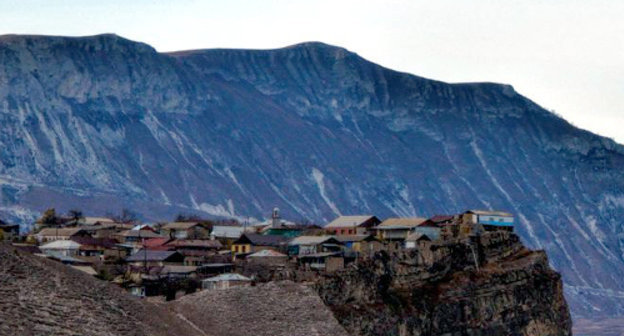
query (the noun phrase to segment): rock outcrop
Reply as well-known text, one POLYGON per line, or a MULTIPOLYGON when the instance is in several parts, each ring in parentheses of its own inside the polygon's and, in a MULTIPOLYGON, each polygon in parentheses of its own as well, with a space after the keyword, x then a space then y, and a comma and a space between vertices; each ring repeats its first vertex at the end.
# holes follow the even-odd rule
POLYGON ((483 236, 479 246, 469 241, 430 244, 421 248, 393 254, 381 253, 371 259, 336 274, 324 278, 316 284, 321 297, 332 310, 339 321, 352 335, 393 335, 402 336, 469 335, 566 336, 571 335, 571 319, 563 293, 561 277, 550 268, 544 251, 531 251, 524 248, 515 235, 498 233, 483 236))

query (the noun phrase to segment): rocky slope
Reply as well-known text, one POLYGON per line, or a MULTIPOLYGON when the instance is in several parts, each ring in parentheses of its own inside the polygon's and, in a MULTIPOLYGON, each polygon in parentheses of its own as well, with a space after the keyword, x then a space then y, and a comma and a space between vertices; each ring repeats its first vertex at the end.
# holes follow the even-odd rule
POLYGON ((244 334, 250 334, 260 336, 289 336, 324 335, 347 336, 346 332, 312 289, 304 285, 288 281, 267 283, 252 287, 236 287, 224 290, 201 292, 183 297, 178 301, 172 303, 175 310, 201 329, 222 336, 236 336, 244 334))
POLYGON ((63 335, 132 336, 194 335, 196 330, 165 307, 148 303, 129 296, 125 291, 113 285, 96 279, 70 267, 42 258, 19 252, 0 241, 0 322, 0 335, 63 335))
POLYGON ((271 208, 279 205, 286 217, 324 222, 337 214, 372 213, 382 217, 457 212, 470 208, 497 208, 517 214, 519 235, 532 247, 546 249, 553 266, 563 274, 567 295, 575 316, 624 316, 624 228, 620 219, 624 217, 624 147, 606 139, 576 128, 515 92, 511 86, 486 83, 448 84, 386 69, 343 49, 318 43, 307 43, 277 50, 208 50, 163 54, 148 46, 111 35, 78 38, 30 36, 0 36, 0 182, 0 210, 5 216, 25 223, 44 208, 55 205, 61 212, 77 206, 94 215, 118 211, 123 207, 133 208, 149 219, 169 218, 180 211, 225 216, 267 216, 271 208))
POLYGON ((532 251, 525 249, 515 236, 494 234, 482 237, 480 248, 476 248, 473 255, 470 242, 436 244, 417 250, 392 255, 385 253, 340 273, 326 277, 317 285, 320 295, 333 311, 338 319, 352 335, 519 335, 527 336, 571 335, 571 320, 563 294, 560 276, 549 268, 546 256, 542 251, 532 251), (481 266, 476 268, 475 257, 481 266))

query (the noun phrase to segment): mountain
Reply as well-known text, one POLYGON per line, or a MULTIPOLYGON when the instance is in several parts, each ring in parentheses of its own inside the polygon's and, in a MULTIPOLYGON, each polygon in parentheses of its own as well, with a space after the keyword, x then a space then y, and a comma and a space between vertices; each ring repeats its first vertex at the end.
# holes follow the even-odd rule
POLYGON ((575 317, 624 316, 624 224, 624 146, 577 128, 514 91, 511 86, 488 83, 448 84, 386 69, 344 49, 319 43, 306 43, 275 50, 201 50, 159 54, 152 47, 110 34, 79 38, 9 35, 0 37, 0 209, 6 218, 26 223, 48 206, 63 211, 77 207, 90 214, 107 214, 128 206, 150 220, 169 218, 180 212, 219 216, 265 218, 274 206, 280 207, 285 218, 310 220, 322 223, 339 214, 374 214, 380 217, 455 213, 470 208, 487 208, 511 211, 517 216, 517 231, 529 246, 546 250, 554 267, 563 275, 567 297, 575 317))

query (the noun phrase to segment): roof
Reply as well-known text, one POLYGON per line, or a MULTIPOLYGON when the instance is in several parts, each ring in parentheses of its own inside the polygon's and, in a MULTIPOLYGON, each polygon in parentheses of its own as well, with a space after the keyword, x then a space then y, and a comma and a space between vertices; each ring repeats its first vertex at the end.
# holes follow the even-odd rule
POLYGON ((82 245, 97 246, 106 248, 110 248, 114 247, 117 243, 117 241, 113 239, 109 238, 99 238, 85 237, 81 237, 77 236, 79 237, 72 237, 71 240, 78 243, 82 245))
POLYGON ((359 226, 376 217, 371 215, 358 215, 356 216, 340 216, 325 226, 325 228, 335 228, 348 227, 359 226))
POLYGON ((227 273, 216 276, 202 280, 204 281, 212 282, 227 281, 252 281, 252 279, 236 273, 227 273))
POLYGON ((41 246, 40 247, 41 250, 45 250, 50 249, 58 250, 79 249, 81 245, 81 244, 78 243, 71 240, 55 240, 57 241, 50 242, 41 246))
POLYGON ((73 227, 71 228, 46 228, 42 229, 38 234, 37 232, 37 236, 58 236, 69 237, 81 232, 84 232, 82 228, 73 227))
POLYGON ((252 254, 246 257, 249 257, 247 258, 262 257, 288 257, 285 254, 271 250, 265 249, 267 250, 262 250, 258 252, 252 254))
POLYGON ((297 237, 290 241, 288 245, 294 246, 297 245, 318 245, 326 242, 332 240, 336 243, 339 243, 334 236, 325 235, 323 236, 301 236, 297 237))
POLYGON ((127 230, 122 232, 118 234, 123 237, 129 237, 148 238, 161 238, 162 236, 154 232, 147 230, 127 230))
POLYGON ((126 261, 130 262, 145 261, 164 261, 172 257, 180 254, 175 251, 161 251, 145 250, 141 250, 126 258, 126 261))
POLYGON ((416 227, 421 224, 427 220, 426 218, 414 217, 409 218, 389 218, 385 220, 375 228, 378 229, 403 229, 407 228, 408 229, 416 227))
POLYGON ((431 241, 431 239, 426 235, 422 233, 412 233, 408 235, 405 240, 408 241, 413 241, 426 240, 431 241))
POLYGON ((167 265, 162 268, 161 273, 162 274, 176 273, 177 274, 185 274, 192 273, 197 271, 197 266, 191 266, 171 265, 167 265))
POLYGON ((335 237, 337 240, 343 243, 348 242, 357 242, 367 240, 376 240, 375 236, 369 235, 341 235, 335 237))
POLYGON ((429 219, 430 221, 434 223, 438 223, 452 220, 454 216, 450 215, 435 215, 429 219))
POLYGON ((171 241, 171 238, 165 237, 157 237, 159 238, 154 238, 146 239, 143 244, 146 248, 150 248, 162 246, 166 244, 171 241))
POLYGON ((218 238, 238 238, 245 232, 246 228, 241 226, 213 226, 211 235, 213 235, 218 238))
POLYGON ((215 249, 219 249, 224 246, 217 240, 175 240, 166 244, 169 246, 185 248, 202 248, 215 249))
POLYGON ((145 224, 138 224, 140 225, 136 225, 130 230, 138 230, 147 229, 153 231, 155 230, 149 225, 145 224))
POLYGON ((283 236, 275 235, 263 235, 252 233, 244 233, 234 244, 243 244, 248 243, 255 246, 280 246, 285 244, 289 239, 289 238, 283 236))
POLYGON ((320 258, 339 255, 342 253, 340 252, 320 252, 322 253, 317 253, 302 255, 298 257, 299 259, 312 258, 320 258))
POLYGON ((166 224, 161 227, 161 230, 187 230, 196 226, 200 225, 200 223, 198 222, 171 222, 166 224))
POLYGON ((103 223, 101 224, 108 223, 115 223, 113 219, 104 217, 84 217, 79 221, 81 224, 88 225, 92 225, 98 223, 103 223))
POLYGON ((495 216, 508 217, 513 217, 513 214, 505 212, 499 211, 479 210, 469 210, 464 213, 471 213, 479 215, 495 216))
POLYGON ((56 251, 45 251, 45 256, 48 258, 60 261, 64 263, 75 264, 89 265, 90 263, 76 258, 64 255, 63 254, 56 251))

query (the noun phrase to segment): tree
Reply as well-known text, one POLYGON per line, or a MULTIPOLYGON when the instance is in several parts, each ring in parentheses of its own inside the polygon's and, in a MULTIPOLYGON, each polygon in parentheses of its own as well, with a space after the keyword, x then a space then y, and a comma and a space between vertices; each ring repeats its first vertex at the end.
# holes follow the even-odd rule
POLYGON ((82 211, 77 209, 73 209, 68 211, 67 215, 72 221, 73 222, 77 224, 82 218, 84 218, 82 211))
POLYGON ((126 208, 124 208, 119 215, 115 215, 111 217, 115 222, 127 224, 137 222, 138 219, 136 213, 126 208))
POLYGON ((54 208, 49 208, 43 213, 41 217, 38 221, 42 226, 53 226, 58 224, 59 219, 54 208))

